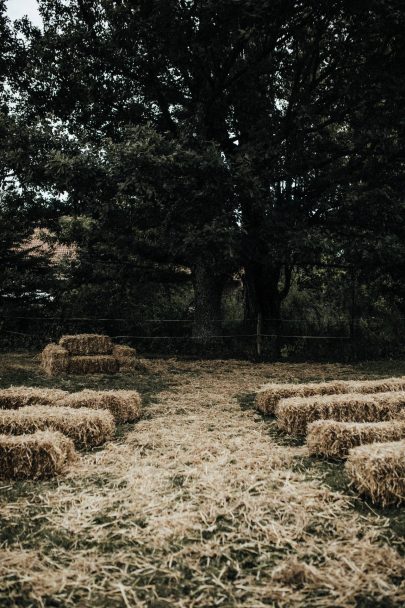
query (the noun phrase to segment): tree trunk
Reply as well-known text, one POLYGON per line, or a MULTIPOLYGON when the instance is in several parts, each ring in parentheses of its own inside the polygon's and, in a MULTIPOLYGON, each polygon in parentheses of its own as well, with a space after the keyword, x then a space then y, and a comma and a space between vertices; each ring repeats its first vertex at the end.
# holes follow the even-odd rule
POLYGON ((219 336, 221 331, 221 320, 222 316, 221 303, 225 280, 224 275, 218 275, 210 266, 202 264, 194 265, 193 272, 193 282, 194 288, 195 308, 193 328, 193 337, 198 338, 203 342, 209 342, 213 336, 219 336))
POLYGON ((281 341, 278 337, 282 329, 282 324, 280 320, 281 314, 281 305, 289 290, 291 277, 291 270, 286 268, 284 286, 281 290, 279 286, 282 273, 282 266, 278 265, 270 267, 266 264, 261 264, 258 262, 254 262, 245 265, 245 318, 252 319, 261 314, 262 322, 263 334, 275 336, 269 340, 270 346, 270 355, 272 359, 279 359, 281 352, 281 341))

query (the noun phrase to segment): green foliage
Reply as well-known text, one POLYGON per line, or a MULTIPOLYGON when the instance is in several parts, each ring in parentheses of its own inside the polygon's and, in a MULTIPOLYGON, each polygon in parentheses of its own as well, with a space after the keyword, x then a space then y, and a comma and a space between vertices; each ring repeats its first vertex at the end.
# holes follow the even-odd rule
POLYGON ((26 144, 30 137, 29 130, 12 111, 11 92, 7 84, 10 77, 19 67, 16 55, 16 45, 18 41, 13 33, 5 16, 5 2, 1 0, 0 5, 0 314, 17 314, 31 309, 41 309, 44 305, 44 296, 51 291, 55 280, 48 258, 29 242, 35 223, 43 214, 39 212, 39 203, 36 188, 29 180, 24 180, 22 174, 27 178, 28 172, 26 167, 21 174, 20 170, 29 152, 26 144))

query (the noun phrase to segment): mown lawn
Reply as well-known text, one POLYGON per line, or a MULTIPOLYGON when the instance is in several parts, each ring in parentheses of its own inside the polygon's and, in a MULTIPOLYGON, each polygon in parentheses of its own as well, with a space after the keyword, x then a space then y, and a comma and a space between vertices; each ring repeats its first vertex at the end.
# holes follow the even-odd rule
POLYGON ((388 607, 405 605, 404 562, 405 510, 381 509, 362 500, 350 489, 341 464, 309 458, 304 445, 279 432, 273 420, 264 418, 254 408, 254 393, 264 382, 367 378, 405 374, 405 361, 372 362, 353 365, 329 364, 256 364, 238 361, 209 361, 151 360, 133 374, 48 379, 39 369, 37 356, 28 353, 0 354, 0 386, 24 385, 56 387, 71 391, 87 388, 135 388, 143 395, 144 417, 138 424, 119 427, 115 440, 100 449, 84 454, 66 475, 48 482, 0 482, 0 606, 153 607, 264 606, 285 607, 388 607))

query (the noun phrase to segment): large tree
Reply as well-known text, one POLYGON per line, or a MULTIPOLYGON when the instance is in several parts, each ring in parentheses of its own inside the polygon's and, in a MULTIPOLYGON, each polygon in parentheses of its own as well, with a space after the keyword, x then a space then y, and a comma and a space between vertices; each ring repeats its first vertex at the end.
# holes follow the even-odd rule
MULTIPOLYGON (((126 209, 132 245, 158 260, 162 255, 192 268, 196 299, 196 334, 206 336, 215 334, 220 313, 221 292, 227 274, 240 265, 244 266, 247 292, 247 314, 279 318, 281 300, 287 294, 293 265, 318 255, 323 241, 316 236, 323 231, 340 231, 347 237, 348 228, 371 229, 364 216, 375 218, 387 201, 378 196, 367 198, 377 179, 386 186, 392 176, 386 165, 398 161, 402 135, 395 122, 395 103, 403 100, 403 79, 398 70, 402 57, 399 36, 404 23, 404 9, 396 0, 357 1, 331 0, 221 0, 123 0, 115 2, 108 0, 39 0, 45 27, 42 32, 25 22, 18 27, 26 39, 26 48, 19 51, 19 61, 25 61, 24 75, 14 80, 25 116, 57 128, 69 139, 47 164, 49 184, 67 192, 66 207, 110 221, 120 209, 126 209), (96 161, 91 180, 72 178, 87 152, 96 161), (387 136, 387 148, 381 153, 381 134, 387 136)), ((398 203, 397 191, 390 197, 390 209, 398 203)))

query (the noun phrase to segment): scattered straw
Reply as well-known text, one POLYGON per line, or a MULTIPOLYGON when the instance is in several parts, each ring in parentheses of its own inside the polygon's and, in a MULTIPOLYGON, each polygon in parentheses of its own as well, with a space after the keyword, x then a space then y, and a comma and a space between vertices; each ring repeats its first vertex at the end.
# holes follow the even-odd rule
POLYGON ((273 424, 260 417, 245 398, 270 377, 283 381, 354 374, 354 368, 346 365, 296 364, 254 364, 238 361, 149 360, 150 375, 167 387, 148 404, 148 415, 118 442, 110 442, 101 450, 84 454, 68 476, 56 484, 42 484, 35 493, 15 488, 0 495, 3 537, 8 531, 0 562, 0 605, 21 606, 28 601, 34 606, 53 604, 68 608, 121 607, 236 608, 310 608, 377 606, 405 606, 405 561, 388 538, 385 518, 352 510, 351 499, 343 492, 334 492, 298 465, 307 454, 305 447, 279 445, 273 424))
POLYGON ((72 355, 107 355, 111 353, 113 346, 110 337, 105 335, 89 334, 80 334, 76 335, 63 335, 59 341, 59 345, 67 350, 72 355))
POLYGON ((94 355, 92 356, 72 356, 69 360, 69 373, 76 374, 110 374, 118 372, 118 361, 111 355, 94 355))
POLYGON ((57 389, 18 386, 5 389, 0 389, 0 409, 16 409, 24 406, 41 404, 42 405, 51 405, 69 394, 65 391, 57 389))
POLYGON ((53 476, 62 472, 68 464, 77 459, 77 455, 72 440, 59 432, 51 431, 38 431, 32 434, 25 434, 17 436, 9 435, 0 435, 0 479, 40 479, 53 476))
POLYGON ((87 448, 100 445, 113 436, 115 426, 113 416, 106 410, 96 410, 84 408, 76 409, 64 407, 30 406, 14 410, 0 410, 0 433, 15 435, 25 434, 48 429, 61 432, 72 439, 78 448, 87 448))
POLYGON ((276 409, 277 423, 280 429, 292 435, 305 435, 308 423, 321 419, 328 419, 340 421, 367 422, 377 422, 391 419, 397 416, 400 411, 405 405, 405 392, 390 392, 364 395, 359 394, 327 395, 303 398, 298 397, 281 400, 276 409))
POLYGON ((95 409, 108 409, 114 417, 117 423, 133 422, 139 419, 141 412, 141 399, 138 391, 129 390, 95 391, 86 389, 83 391, 66 395, 59 401, 57 405, 76 408, 85 407, 95 409))
POLYGON ((354 485, 361 494, 369 495, 373 501, 379 503, 383 506, 405 502, 405 441, 387 443, 379 443, 372 445, 365 445, 354 448, 350 451, 346 466, 346 470, 354 485))
POLYGON ((344 381, 340 380, 328 382, 318 383, 292 384, 278 384, 274 383, 265 385, 257 394, 256 399, 256 404, 259 411, 269 415, 274 415, 277 405, 281 399, 297 397, 308 397, 320 395, 327 395, 353 393, 375 393, 391 391, 401 391, 405 390, 405 377, 398 378, 390 378, 378 380, 354 381, 344 381))
POLYGON ((333 420, 319 420, 312 423, 308 426, 307 443, 310 454, 332 458, 341 459, 347 457, 350 449, 363 444, 368 444, 378 442, 387 442, 405 439, 405 421, 394 420, 390 421, 370 423, 342 422, 338 422, 333 420))
POLYGON ((60 346, 55 344, 48 344, 41 353, 41 365, 44 371, 50 376, 63 374, 68 372, 69 356, 67 350, 60 346))

